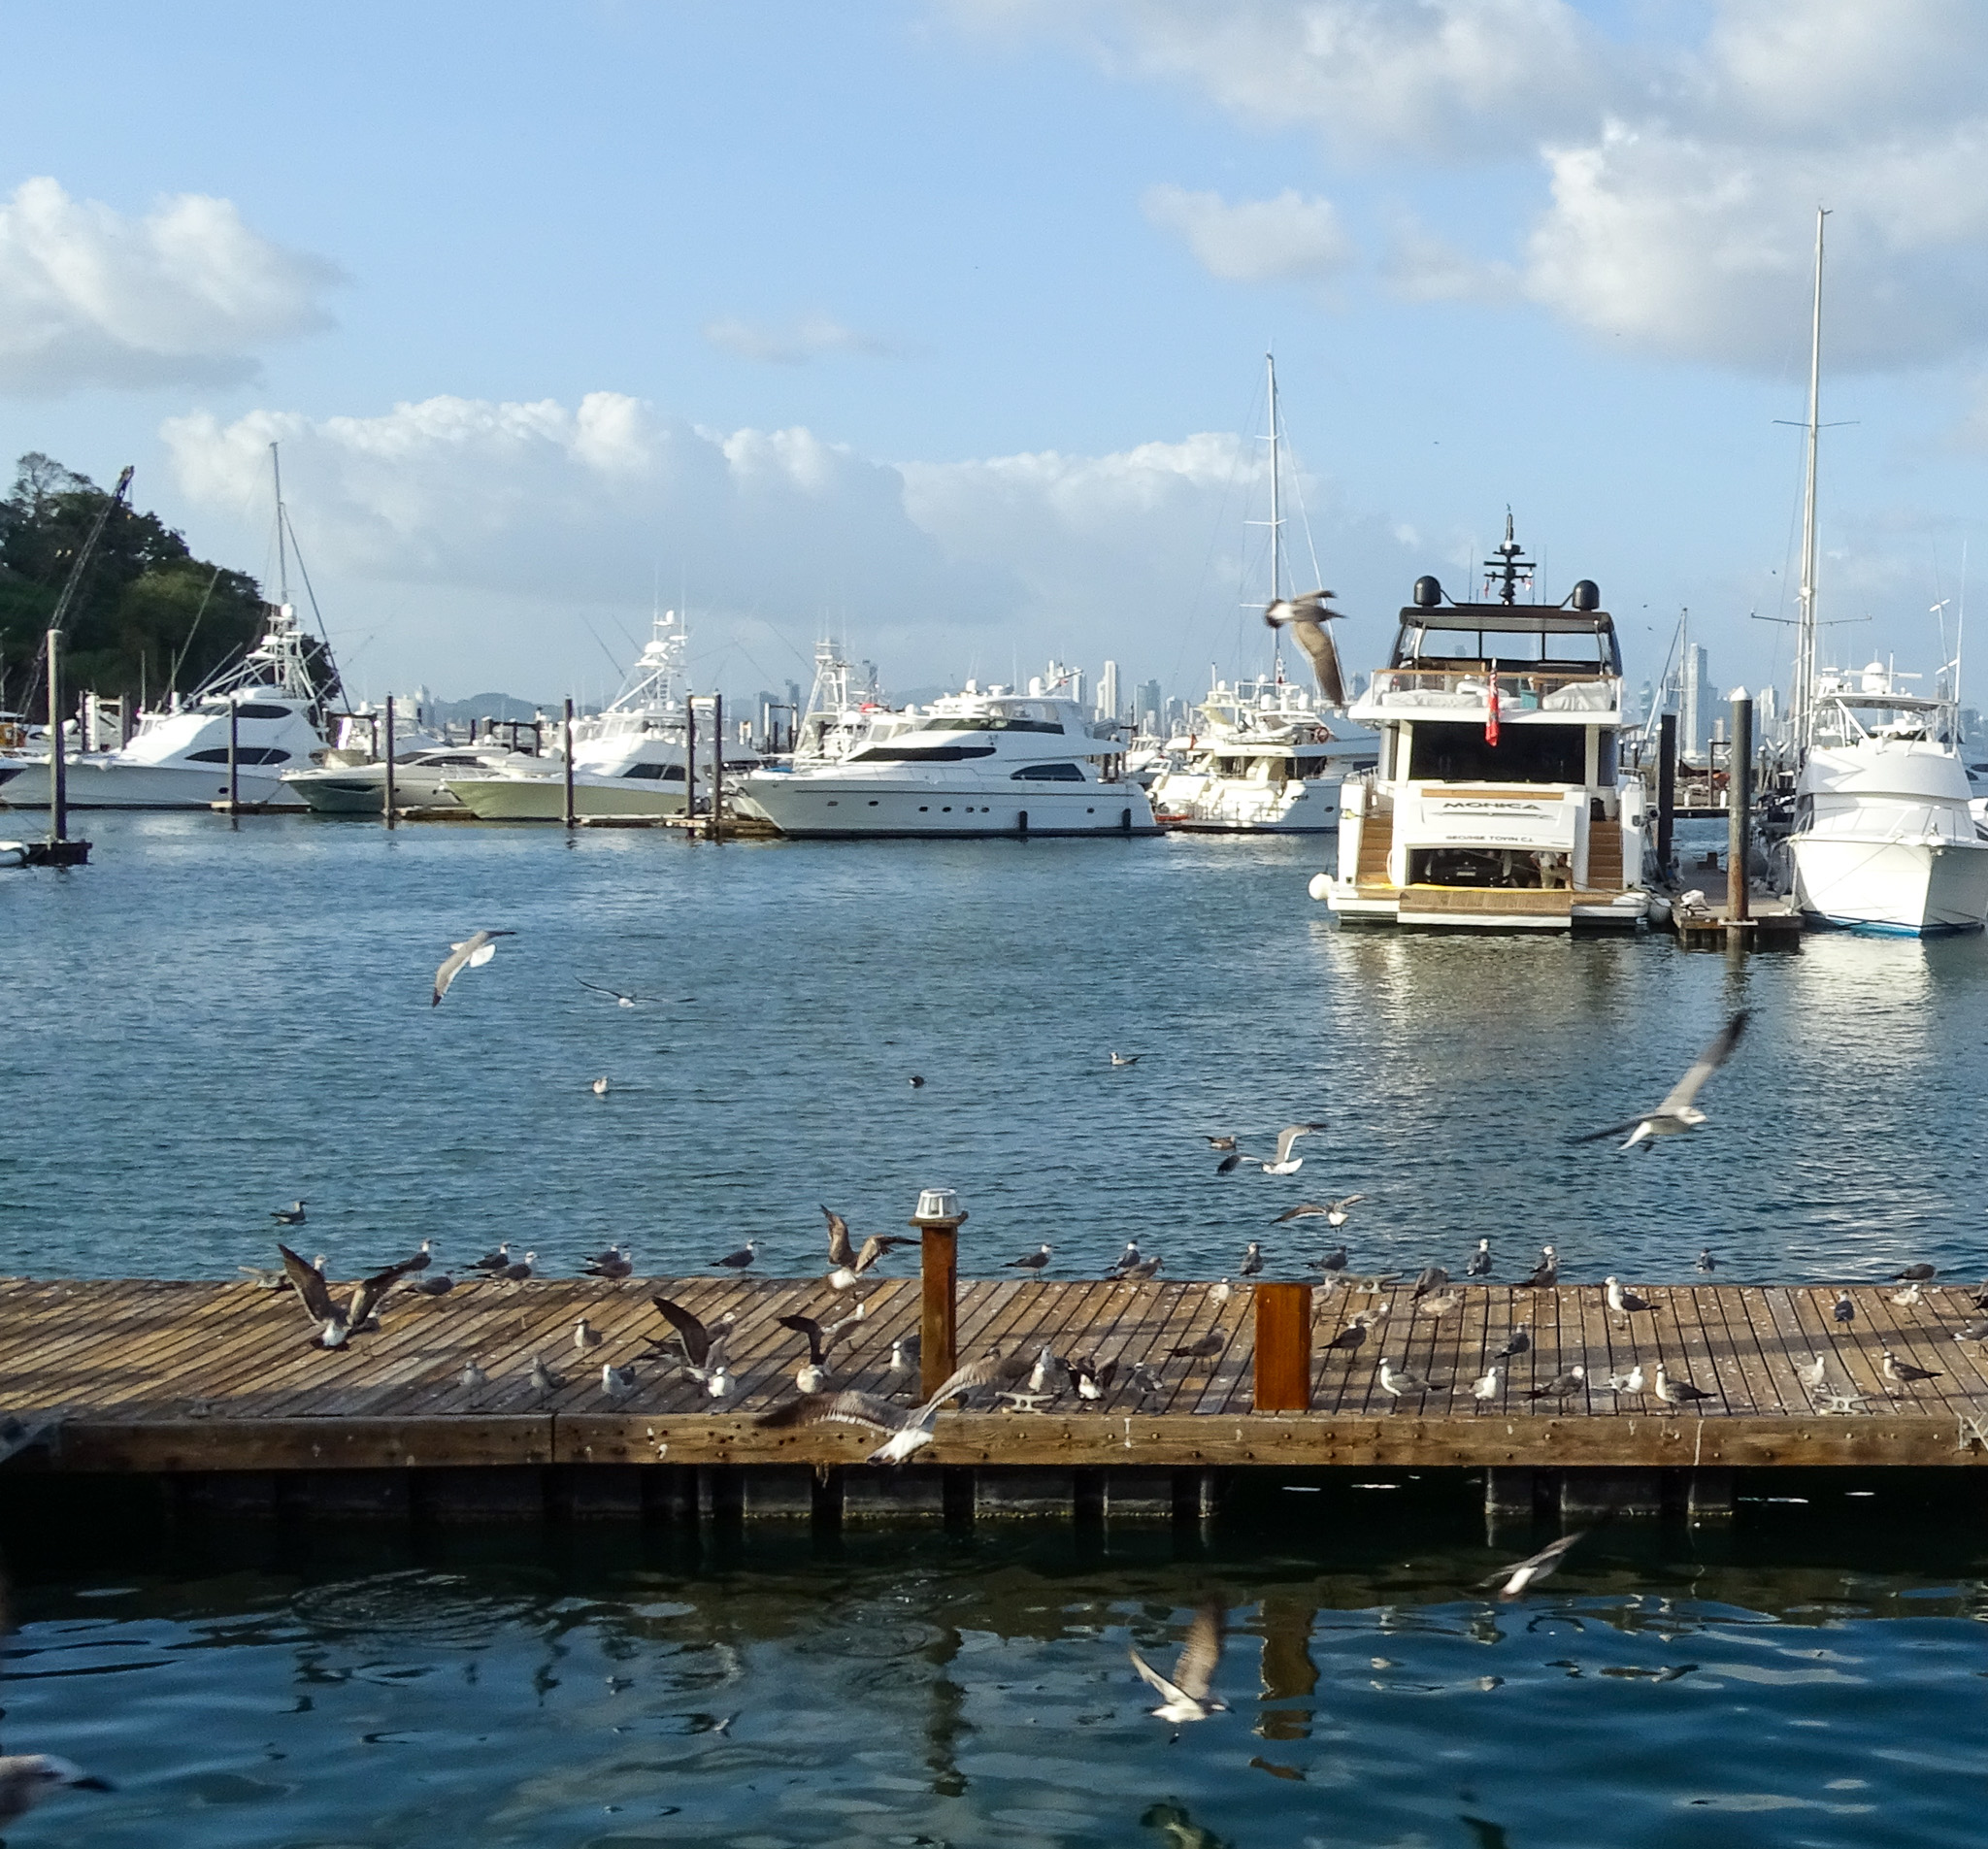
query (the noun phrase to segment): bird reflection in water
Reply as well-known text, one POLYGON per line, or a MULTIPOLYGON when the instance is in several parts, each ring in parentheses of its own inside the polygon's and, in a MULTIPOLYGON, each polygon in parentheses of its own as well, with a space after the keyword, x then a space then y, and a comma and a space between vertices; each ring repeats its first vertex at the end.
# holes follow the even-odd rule
POLYGON ((1162 1840, 1172 1849, 1231 1849, 1231 1843, 1206 1827, 1195 1824, 1184 1806, 1170 1801, 1154 1804, 1143 1813, 1140 1820, 1143 1826, 1160 1832, 1162 1840))
POLYGON ((932 1791, 939 1797, 957 1798, 967 1791, 969 1782, 957 1766, 956 1743, 960 1735, 972 1730, 964 1715, 965 1691, 945 1670, 960 1653, 962 1642, 960 1632, 947 1626, 940 1638, 919 1654, 938 1670, 931 1683, 931 1714, 926 1728, 930 1749, 925 1763, 933 1774, 932 1791))

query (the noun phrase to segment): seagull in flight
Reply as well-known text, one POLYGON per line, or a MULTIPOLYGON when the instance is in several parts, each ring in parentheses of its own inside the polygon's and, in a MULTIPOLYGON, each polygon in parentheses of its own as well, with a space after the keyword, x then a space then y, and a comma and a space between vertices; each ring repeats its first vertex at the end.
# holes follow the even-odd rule
POLYGON ((806 1315, 792 1314, 779 1316, 777 1320, 779 1325, 802 1334, 809 1343, 809 1360, 797 1372, 796 1383, 803 1394, 820 1393, 828 1381, 828 1356, 836 1338, 844 1329, 864 1319, 863 1305, 859 1304, 853 1312, 826 1326, 806 1315))
POLYGON ((1287 1174, 1296 1172, 1303 1165, 1303 1157, 1293 1158, 1290 1151, 1298 1139, 1305 1135, 1327 1127, 1325 1123, 1313 1121, 1294 1124, 1286 1127, 1278 1134, 1275 1161, 1258 1163, 1264 1173, 1272 1174, 1287 1174))
POLYGON ((1295 598, 1278 599, 1266 606, 1264 621, 1272 629, 1288 628, 1295 642, 1309 659, 1322 695, 1331 707, 1343 708, 1347 703, 1343 671, 1333 635, 1324 625, 1342 617, 1343 613, 1326 607, 1337 593, 1319 588, 1295 598))
POLYGON ((1695 1099, 1707 1081, 1727 1062, 1744 1033, 1750 1010, 1737 1010, 1678 1082, 1652 1111, 1573 1139, 1575 1143, 1599 1140, 1629 1132, 1620 1149, 1626 1150, 1640 1143, 1653 1147, 1655 1139, 1687 1134, 1706 1121, 1706 1113, 1696 1107, 1695 1099))
POLYGON ((480 930, 466 940, 451 945, 450 952, 436 971, 431 1006, 439 1006, 455 978, 465 968, 479 968, 488 963, 496 953, 495 939, 518 934, 513 930, 480 930))
POLYGON ((933 1441, 937 1414, 947 1402, 980 1386, 1012 1387, 1027 1379, 1035 1364, 1026 1352, 1005 1357, 995 1353, 970 1362, 953 1372, 928 1401, 908 1410, 855 1390, 801 1396, 759 1416, 754 1423, 762 1429, 783 1429, 817 1423, 852 1424, 886 1434, 886 1440, 865 1461, 892 1465, 903 1464, 933 1441))
POLYGON ((315 1345, 327 1349, 343 1349, 351 1335, 363 1330, 373 1319, 376 1307, 392 1286, 413 1269, 409 1260, 389 1267, 357 1282, 346 1306, 335 1304, 321 1269, 279 1241, 283 1268, 308 1315, 319 1331, 315 1345))
POLYGON ((853 1288, 862 1274, 867 1271, 884 1255, 899 1246, 916 1243, 905 1236, 871 1236, 858 1251, 852 1246, 846 1220, 824 1205, 820 1209, 826 1217, 831 1270, 826 1277, 832 1289, 841 1292, 853 1288))
POLYGON ((68 1760, 49 1754, 0 1756, 0 1826, 19 1818, 52 1791, 64 1788, 107 1792, 116 1789, 108 1780, 85 1772, 68 1760))
MULTIPOLYGON (((580 986, 591 992, 613 997, 622 1008, 633 1008, 643 1002, 659 1002, 665 999, 650 997, 633 992, 623 992, 613 988, 593 984, 576 977, 580 986)), ((690 1003, 696 998, 674 998, 678 1003, 690 1003)))
POLYGON ((1517 1598, 1554 1572, 1572 1548, 1583 1538, 1588 1531, 1582 1530, 1560 1537, 1537 1553, 1513 1565, 1501 1568, 1478 1583, 1486 1586, 1502 1581, 1499 1597, 1503 1599, 1517 1598))
POLYGON ((1220 1658, 1225 1629, 1225 1611, 1212 1601, 1200 1607, 1191 1623, 1171 1680, 1153 1668, 1135 1647, 1127 1646, 1130 1662, 1141 1678, 1162 1697, 1162 1704, 1150 1712, 1176 1725, 1208 1719, 1214 1712, 1227 1712, 1227 1704, 1209 1693, 1220 1658))
POLYGON ((1273 1220, 1272 1225, 1284 1224, 1304 1217, 1325 1217, 1333 1228, 1338 1229, 1347 1221, 1351 1205, 1367 1198, 1362 1194, 1356 1194, 1321 1204, 1305 1203, 1287 1209, 1273 1220))
POLYGON ((670 1339, 674 1339, 685 1358, 680 1372, 702 1383, 710 1393, 721 1397, 726 1390, 725 1348, 732 1327, 730 1314, 715 1326, 708 1326, 693 1313, 666 1297, 652 1297, 652 1305, 672 1324, 675 1338, 650 1338, 653 1347, 666 1350, 670 1339))

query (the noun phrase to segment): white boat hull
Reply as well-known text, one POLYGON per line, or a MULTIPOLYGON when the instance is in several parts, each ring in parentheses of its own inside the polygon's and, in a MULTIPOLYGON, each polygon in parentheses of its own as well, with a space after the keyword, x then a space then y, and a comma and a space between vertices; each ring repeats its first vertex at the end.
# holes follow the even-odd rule
POLYGON ((1151 799, 1161 827, 1178 832, 1316 834, 1337 833, 1342 777, 1316 777, 1278 783, 1205 776, 1190 771, 1165 775, 1154 786, 1151 799))
MULTIPOLYGON (((562 821, 565 813, 565 786, 563 777, 480 778, 446 779, 452 796, 481 820, 562 821)), ((580 775, 574 783, 574 806, 577 816, 650 817, 681 813, 684 807, 684 784, 644 779, 591 781, 580 775)))
MULTIPOLYGON (((71 809, 204 809, 230 797, 226 766, 148 765, 121 763, 107 755, 69 759, 66 769, 66 803, 71 809)), ((243 805, 287 809, 302 808, 274 768, 239 766, 236 796, 243 805)), ((45 759, 0 782, 0 801, 14 809, 48 809, 50 802, 48 764, 45 759)))
POLYGON ((808 776, 758 776, 746 779, 743 795, 783 834, 797 838, 1063 836, 1157 833, 1150 802, 1136 785, 1121 783, 1042 783, 974 791, 945 791, 927 783, 891 784, 873 778, 823 783, 808 776))
POLYGON ((1797 836, 1788 842, 1796 877, 1796 897, 1799 909, 1815 921, 1844 928, 1914 936, 1978 930, 1988 921, 1988 843, 1960 841, 1938 842, 1878 842, 1797 836))

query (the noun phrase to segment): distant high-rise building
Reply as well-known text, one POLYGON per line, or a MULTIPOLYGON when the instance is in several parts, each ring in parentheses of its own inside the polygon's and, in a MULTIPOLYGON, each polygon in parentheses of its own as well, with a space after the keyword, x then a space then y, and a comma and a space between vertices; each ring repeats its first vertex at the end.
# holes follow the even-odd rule
POLYGON ((1166 705, 1161 684, 1156 678, 1140 684, 1136 694, 1135 710, 1140 728, 1148 735, 1158 734, 1164 725, 1166 705))
POLYGON ((1120 704, 1118 664, 1109 658, 1103 665, 1097 687, 1096 716, 1114 723, 1122 716, 1120 704))
POLYGON ((1711 735, 1711 720, 1719 699, 1709 677, 1708 652, 1703 645, 1691 644, 1684 650, 1679 736, 1680 756, 1702 764, 1706 760, 1711 735))

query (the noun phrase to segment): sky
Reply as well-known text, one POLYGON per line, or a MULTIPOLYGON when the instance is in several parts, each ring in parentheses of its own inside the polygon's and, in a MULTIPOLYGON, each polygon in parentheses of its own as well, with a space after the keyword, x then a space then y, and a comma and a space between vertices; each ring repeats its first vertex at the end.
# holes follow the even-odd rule
POLYGON ((1661 674, 1683 611, 1722 687, 1785 679, 1797 569, 1815 211, 1827 207, 1819 600, 1826 660, 1887 654, 1930 678, 1952 653, 1988 457, 1988 8, 1963 0, 599 0, 564 5, 69 6, 11 0, 10 62, 38 74, 0 112, 0 440, 107 481, 135 463, 135 493, 214 560, 272 576, 271 442, 320 610, 354 689, 601 697, 661 603, 690 611, 696 684, 741 695, 798 678, 828 635, 899 688, 1027 677, 1052 657, 1181 693, 1267 666, 1264 353, 1275 350, 1284 423, 1290 576, 1338 591, 1349 668, 1377 665, 1416 575, 1464 592, 1509 509, 1549 602, 1592 577, 1621 627, 1633 678, 1661 674))

